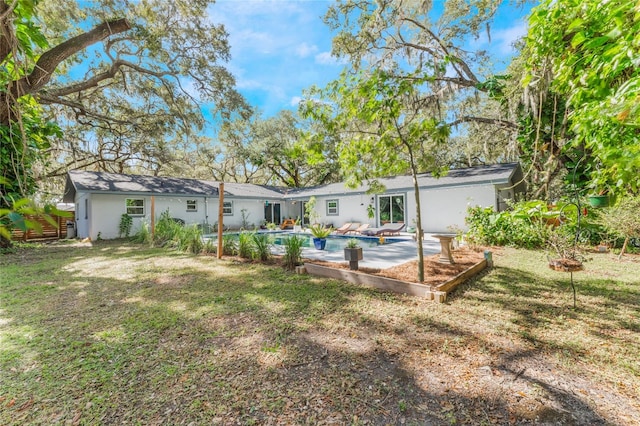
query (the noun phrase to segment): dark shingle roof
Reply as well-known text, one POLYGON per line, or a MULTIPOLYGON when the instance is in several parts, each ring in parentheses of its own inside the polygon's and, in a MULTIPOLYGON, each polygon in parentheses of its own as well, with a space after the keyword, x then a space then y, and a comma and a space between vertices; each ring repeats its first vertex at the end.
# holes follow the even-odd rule
MULTIPOLYGON (((75 170, 69 171, 64 196, 64 202, 73 202, 75 191, 110 193, 182 195, 186 195, 218 197, 218 182, 202 180, 166 177, 119 174, 113 173, 75 170)), ((251 184, 225 183, 224 189, 226 196, 245 198, 256 198, 260 199, 281 198, 283 191, 279 191, 274 188, 251 184)))
MULTIPOLYGON (((263 185, 259 185, 248 183, 238 183, 224 182, 224 188, 225 196, 229 195, 234 197, 241 198, 268 199, 281 199, 286 189, 263 185)), ((210 182, 217 187, 218 183, 210 182)))
MULTIPOLYGON (((452 186, 471 185, 484 183, 503 184, 509 183, 512 177, 519 167, 519 163, 508 163, 451 170, 445 176, 438 178, 430 174, 423 174, 418 177, 418 183, 421 188, 434 188, 452 186)), ((364 184, 356 188, 347 188, 344 183, 336 183, 327 185, 300 190, 290 194, 291 198, 306 198, 313 196, 348 194, 367 192, 368 186, 364 184)), ((387 190, 404 190, 413 188, 413 181, 411 176, 407 175, 393 177, 376 179, 385 186, 387 190)))
POLYGON ((73 195, 74 191, 144 194, 163 194, 213 196, 218 196, 218 188, 209 182, 199 180, 167 177, 132 175, 74 170, 69 172, 64 197, 65 202, 73 201, 73 195))
MULTIPOLYGON (((218 197, 218 182, 192 179, 121 174, 75 170, 69 172, 63 200, 67 202, 74 202, 75 191, 117 193, 210 196, 218 197)), ((368 188, 365 184, 353 189, 347 188, 342 182, 309 188, 299 188, 291 189, 245 183, 224 183, 225 195, 238 198, 267 199, 303 199, 316 196, 364 193, 368 188)), ((437 178, 428 173, 418 177, 420 188, 433 188, 450 186, 471 185, 482 183, 509 184, 519 170, 518 163, 510 163, 451 170, 445 176, 437 178)), ((411 175, 377 179, 389 190, 405 190, 413 187, 411 175)))

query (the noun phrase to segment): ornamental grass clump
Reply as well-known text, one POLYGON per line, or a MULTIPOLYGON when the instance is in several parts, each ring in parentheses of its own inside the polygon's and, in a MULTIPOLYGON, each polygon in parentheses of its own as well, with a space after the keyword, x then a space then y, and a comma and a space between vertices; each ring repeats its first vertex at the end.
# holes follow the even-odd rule
POLYGON ((271 252, 272 240, 270 235, 266 234, 253 234, 253 244, 255 249, 253 254, 255 259, 262 261, 268 261, 271 257, 271 252))
POLYGON ((193 226, 180 227, 179 231, 176 233, 174 242, 178 250, 195 254, 202 252, 204 245, 201 229, 196 225, 191 225, 193 226))
POLYGON ((233 235, 223 235, 222 245, 222 249, 223 255, 234 256, 238 254, 238 242, 233 235))
POLYGON ((286 269, 293 270, 297 266, 302 265, 302 252, 304 245, 304 238, 300 236, 292 235, 282 240, 285 247, 285 252, 283 258, 283 265, 286 269))
POLYGON ((243 258, 250 259, 254 257, 253 255, 255 250, 255 246, 253 237, 252 233, 242 231, 238 236, 238 255, 243 258))

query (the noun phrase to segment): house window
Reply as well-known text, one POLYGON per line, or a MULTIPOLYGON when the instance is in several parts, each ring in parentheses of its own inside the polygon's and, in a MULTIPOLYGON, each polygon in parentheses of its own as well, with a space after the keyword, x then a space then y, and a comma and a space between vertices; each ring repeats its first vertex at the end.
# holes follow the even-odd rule
POLYGON ((197 200, 187 200, 186 203, 186 211, 189 212, 197 212, 197 200))
POLYGON ((389 223, 401 223, 405 222, 405 202, 404 195, 391 195, 387 196, 378 196, 378 207, 380 224, 389 223))
POLYGON ((144 215, 144 199, 126 199, 126 213, 132 216, 140 216, 144 215))
POLYGON ((233 216, 233 201, 224 201, 223 204, 223 214, 226 216, 233 216))
POLYGON ((328 216, 334 216, 339 214, 338 204, 338 200, 337 199, 335 200, 327 200, 326 203, 326 211, 328 216))

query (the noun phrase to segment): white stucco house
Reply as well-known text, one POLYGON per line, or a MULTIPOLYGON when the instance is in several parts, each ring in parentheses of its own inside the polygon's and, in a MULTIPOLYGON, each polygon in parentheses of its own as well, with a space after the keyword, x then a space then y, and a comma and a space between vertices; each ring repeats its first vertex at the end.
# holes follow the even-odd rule
MULTIPOLYGON (((121 215, 127 213, 134 219, 133 232, 137 230, 143 221, 150 221, 152 206, 156 217, 166 210, 171 217, 183 220, 187 224, 217 224, 219 203, 219 183, 212 181, 166 177, 158 177, 85 171, 69 171, 63 201, 75 204, 77 237, 97 239, 98 232, 103 239, 117 238, 121 215)), ((367 185, 352 189, 341 183, 330 184, 309 188, 296 189, 238 183, 224 183, 224 226, 229 228, 252 227, 267 222, 281 223, 285 218, 300 219, 306 225, 305 204, 314 196, 316 200, 316 211, 319 222, 339 226, 346 222, 370 223, 374 227, 386 222, 403 222, 409 226, 415 222, 416 206, 411 175, 377 179, 386 189, 383 193, 369 194, 367 185), (374 218, 368 218, 369 205, 373 208, 374 218)), ((505 200, 518 198, 525 189, 519 164, 511 163, 452 170, 444 177, 436 178, 429 174, 420 175, 419 180, 423 229, 427 232, 447 232, 454 226, 465 228, 464 220, 468 206, 490 206, 499 211, 506 207, 505 200)))

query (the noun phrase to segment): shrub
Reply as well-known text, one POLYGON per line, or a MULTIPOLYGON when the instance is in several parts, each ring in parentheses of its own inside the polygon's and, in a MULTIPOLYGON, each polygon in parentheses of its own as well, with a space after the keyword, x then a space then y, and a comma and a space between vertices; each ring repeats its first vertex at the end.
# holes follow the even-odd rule
POLYGON ((271 249, 272 243, 271 236, 267 234, 253 234, 253 241, 255 250, 254 253, 254 257, 262 261, 266 261, 270 259, 271 255, 271 249))
POLYGON ((214 254, 217 253, 217 244, 214 239, 209 238, 205 240, 203 244, 202 253, 210 254, 214 254))
POLYGON ((253 254, 255 250, 254 245, 253 234, 249 232, 241 232, 238 236, 238 255, 243 258, 253 259, 253 254))
POLYGON ((637 211, 640 211, 640 196, 634 196, 626 195, 613 206, 603 210, 599 215, 598 222, 602 226, 614 236, 623 239, 622 248, 620 254, 621 257, 627 248, 630 238, 640 236, 640 216, 637 211))
POLYGON ((182 225, 172 219, 169 215, 169 211, 167 210, 161 214, 159 219, 155 225, 155 231, 153 237, 153 245, 158 246, 168 246, 173 245, 178 238, 177 238, 182 229, 182 225))
POLYGON ((286 269, 293 270, 298 265, 302 264, 302 251, 304 244, 304 238, 296 235, 292 235, 282 240, 285 247, 285 252, 283 258, 283 264, 286 269))
POLYGON ((132 218, 129 214, 125 213, 121 215, 121 216, 119 224, 119 237, 126 236, 124 237, 129 237, 131 231, 132 223, 132 218))
POLYGON ((152 241, 150 227, 149 222, 143 221, 140 228, 136 233, 133 238, 134 242, 142 244, 146 244, 151 245, 152 241))
POLYGON ((204 246, 201 229, 196 224, 191 226, 183 227, 176 233, 174 242, 178 250, 196 254, 202 252, 204 246))
POLYGON ((222 249, 223 255, 234 256, 238 254, 238 245, 237 241, 233 235, 223 235, 222 245, 222 249))
POLYGON ((469 207, 466 222, 469 227, 467 236, 469 241, 473 244, 523 247, 524 248, 542 248, 546 243, 550 227, 549 222, 553 222, 559 215, 559 211, 549 211, 545 203, 540 201, 515 203, 511 206, 512 210, 500 212, 496 212, 490 207, 486 208, 480 207, 469 207))

